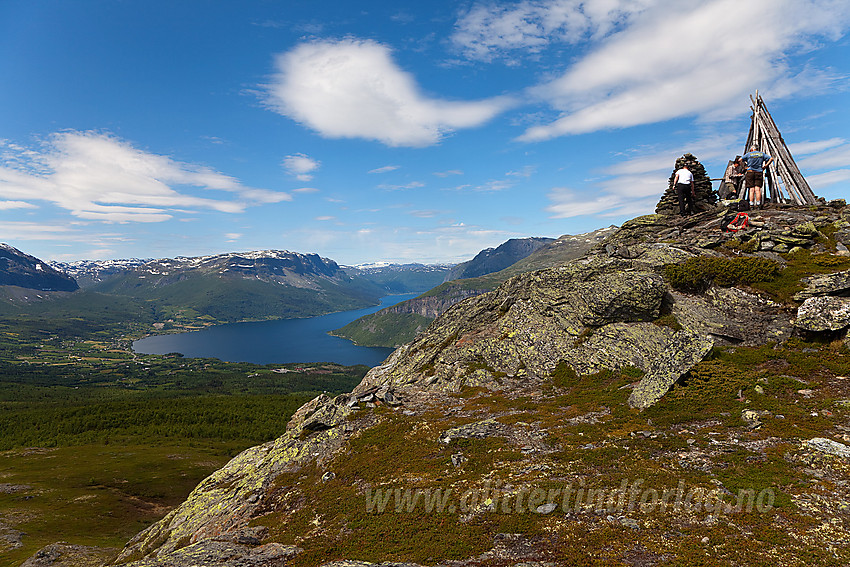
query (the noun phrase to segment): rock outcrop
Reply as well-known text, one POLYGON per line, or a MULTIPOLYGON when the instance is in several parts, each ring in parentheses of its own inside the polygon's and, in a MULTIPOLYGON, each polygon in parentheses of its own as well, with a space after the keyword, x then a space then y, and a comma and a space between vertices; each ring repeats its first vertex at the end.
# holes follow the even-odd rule
POLYGON ((565 263, 580 257, 615 231, 617 227, 610 227, 578 235, 564 235, 556 240, 546 239, 534 239, 531 245, 536 247, 533 252, 501 271, 475 278, 445 283, 418 297, 405 301, 353 322, 332 333, 365 346, 397 347, 412 340, 430 323, 419 318, 435 319, 453 305, 465 299, 491 290, 511 277, 519 274, 565 263), (551 242, 537 246, 542 240, 551 242))

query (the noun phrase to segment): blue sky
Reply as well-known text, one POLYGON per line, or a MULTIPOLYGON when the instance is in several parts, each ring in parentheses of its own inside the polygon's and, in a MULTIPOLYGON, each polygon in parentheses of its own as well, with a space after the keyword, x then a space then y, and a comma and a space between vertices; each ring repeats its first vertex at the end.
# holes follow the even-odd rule
POLYGON ((848 103, 850 5, 844 0, 530 0, 515 2, 242 1, 76 0, 0 0, 0 240, 41 258, 58 260, 188 256, 265 249, 313 252, 345 264, 379 261, 458 262, 510 238, 581 233, 653 212, 677 156, 694 152, 713 177, 721 177, 727 159, 742 151, 749 126, 749 95, 759 89, 815 194, 828 198, 849 198, 850 146, 848 103))

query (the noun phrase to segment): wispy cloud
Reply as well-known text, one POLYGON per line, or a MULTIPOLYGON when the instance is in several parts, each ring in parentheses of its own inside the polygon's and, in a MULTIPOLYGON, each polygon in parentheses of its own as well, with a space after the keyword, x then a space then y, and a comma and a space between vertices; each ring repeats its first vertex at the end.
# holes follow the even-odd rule
POLYGON ((406 184, 392 185, 394 184, 384 184, 378 185, 378 188, 389 191, 395 191, 412 189, 416 189, 420 188, 425 187, 425 183, 418 181, 414 181, 406 184))
POLYGON ((203 208, 226 213, 239 213, 252 204, 277 202, 291 198, 288 194, 244 186, 236 179, 203 166, 176 161, 168 157, 145 152, 108 134, 72 131, 54 134, 39 150, 25 149, 5 143, 0 166, 0 198, 26 202, 47 201, 67 210, 78 218, 111 222, 158 222, 170 219, 174 214, 186 212, 185 208, 203 208), (218 191, 234 194, 236 199, 224 199, 190 194, 200 188, 204 193, 218 191))
POLYGON ((435 176, 443 178, 451 176, 459 175, 463 175, 463 171, 459 170, 446 170, 448 171, 434 172, 435 176))
POLYGON ((370 40, 345 39, 337 41, 317 41, 301 44, 290 51, 276 56, 275 73, 268 84, 264 85, 266 102, 271 109, 304 125, 329 138, 361 138, 379 141, 389 146, 425 147, 438 143, 443 136, 455 130, 480 126, 507 108, 513 101, 503 97, 467 102, 431 98, 423 94, 412 76, 397 65, 388 46, 370 40))
POLYGON ((29 222, 7 221, 0 224, 0 241, 9 242, 20 240, 57 240, 61 239, 74 240, 81 234, 68 226, 34 222, 29 222))
POLYGON ((37 209, 38 207, 32 203, 21 201, 0 201, 0 210, 23 209, 37 209))
POLYGON ((807 66, 793 67, 790 56, 816 49, 821 38, 838 39, 850 25, 850 14, 842 0, 752 0, 742 3, 737 0, 655 0, 638 3, 611 3, 626 8, 625 26, 601 27, 613 31, 559 77, 534 89, 532 93, 561 113, 557 121, 528 128, 519 140, 538 141, 560 136, 653 123, 688 116, 711 120, 729 118, 747 112, 749 102, 747 95, 758 89, 770 93, 771 100, 815 93, 843 78, 832 71, 807 66))
POLYGON ((397 165, 388 165, 370 170, 366 173, 372 174, 376 174, 385 173, 389 172, 394 171, 401 167, 397 165))
POLYGON ((514 3, 498 4, 489 2, 475 4, 460 17, 451 38, 452 43, 469 58, 488 61, 503 57, 511 62, 512 58, 538 52, 554 43, 572 44, 596 40, 619 28, 652 3, 648 0, 609 0, 602 2, 588 2, 581 0, 526 0, 514 3))
POLYGON ((447 211, 435 210, 412 210, 407 213, 413 216, 419 218, 433 218, 447 213, 447 211))
POLYGON ((821 170, 831 168, 844 168, 850 166, 850 144, 843 144, 835 146, 831 146, 828 151, 821 153, 815 153, 797 161, 799 167, 803 169, 816 170, 821 170))
POLYGON ((532 176, 537 170, 537 166, 525 166, 519 170, 509 171, 504 175, 511 177, 515 177, 528 178, 532 176))
POLYGON ((839 169, 820 174, 805 177, 811 188, 815 191, 840 183, 844 183, 850 180, 850 169, 839 169))
POLYGON ((306 182, 313 179, 312 173, 320 167, 320 162, 302 153, 300 153, 286 156, 283 160, 283 165, 287 173, 296 177, 299 181, 306 182))
POLYGON ((843 145, 847 142, 844 138, 835 138, 818 141, 808 141, 790 144, 788 144, 789 150, 793 156, 807 155, 820 152, 843 145))

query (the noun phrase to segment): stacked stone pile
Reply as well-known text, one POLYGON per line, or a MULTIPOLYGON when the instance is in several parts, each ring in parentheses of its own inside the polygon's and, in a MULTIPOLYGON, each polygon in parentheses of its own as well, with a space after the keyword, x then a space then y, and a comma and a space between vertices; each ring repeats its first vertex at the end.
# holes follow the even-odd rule
POLYGON ((676 160, 674 169, 668 180, 668 187, 656 207, 656 213, 666 215, 679 215, 678 199, 673 181, 675 176, 675 172, 686 164, 694 177, 695 195, 695 207, 697 212, 712 209, 717 201, 717 197, 704 167, 692 153, 686 153, 676 160))

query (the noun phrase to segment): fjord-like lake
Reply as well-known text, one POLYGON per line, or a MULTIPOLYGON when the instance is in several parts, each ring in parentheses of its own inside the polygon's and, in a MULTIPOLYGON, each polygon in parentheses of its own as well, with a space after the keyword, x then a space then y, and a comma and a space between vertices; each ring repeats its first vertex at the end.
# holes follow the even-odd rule
POLYGON ((339 328, 363 316, 419 295, 419 293, 385 296, 377 306, 308 318, 239 323, 220 325, 197 331, 183 333, 151 336, 133 342, 133 351, 143 354, 164 354, 178 352, 189 358, 217 358, 224 361, 262 364, 300 362, 333 362, 345 365, 365 364, 372 367, 379 364, 394 350, 389 348, 366 347, 358 346, 345 339, 328 335, 328 331, 339 328))

